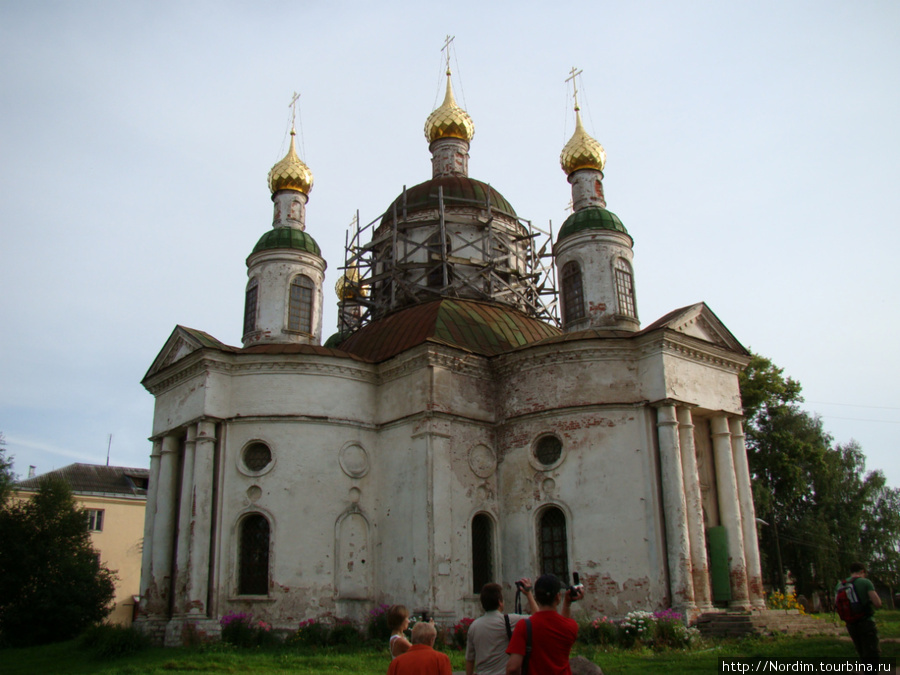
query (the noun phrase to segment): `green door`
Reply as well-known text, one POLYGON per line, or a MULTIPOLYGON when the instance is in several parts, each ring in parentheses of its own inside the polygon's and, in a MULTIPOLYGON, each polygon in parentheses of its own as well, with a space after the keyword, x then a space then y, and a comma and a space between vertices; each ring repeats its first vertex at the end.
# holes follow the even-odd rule
POLYGON ((727 603, 731 598, 728 546, 727 532, 725 526, 707 527, 708 545, 713 598, 715 603, 727 603))

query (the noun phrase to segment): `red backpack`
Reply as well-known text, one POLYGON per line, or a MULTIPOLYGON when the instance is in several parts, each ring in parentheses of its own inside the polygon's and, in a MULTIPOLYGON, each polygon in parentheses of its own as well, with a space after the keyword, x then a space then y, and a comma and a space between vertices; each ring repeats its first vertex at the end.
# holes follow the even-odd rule
POLYGON ((868 615, 859 599, 854 583, 855 579, 851 578, 843 581, 837 589, 835 599, 835 605, 837 613, 842 620, 847 623, 853 623, 867 617, 868 615))

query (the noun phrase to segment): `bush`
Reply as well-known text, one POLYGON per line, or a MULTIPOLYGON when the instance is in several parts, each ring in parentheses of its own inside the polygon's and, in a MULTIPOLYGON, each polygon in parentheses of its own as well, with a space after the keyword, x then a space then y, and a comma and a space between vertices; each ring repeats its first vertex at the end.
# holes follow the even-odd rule
POLYGON ((689 648, 695 644, 700 635, 699 630, 685 626, 682 614, 670 609, 654 612, 632 611, 619 623, 606 617, 598 618, 588 623, 580 623, 579 640, 587 644, 628 648, 639 646, 651 647, 656 650, 689 648))
POLYGON ((93 626, 83 633, 79 642, 79 646, 93 652, 98 658, 116 658, 129 656, 149 647, 150 642, 148 637, 131 627, 104 624, 93 626))
POLYGON ((466 648, 468 629, 474 621, 472 618, 464 617, 452 627, 450 633, 453 645, 458 649, 462 650, 466 648))
POLYGON ((328 634, 328 644, 333 645, 356 645, 360 643, 360 632, 354 623, 348 619, 337 619, 334 625, 328 634))
POLYGON ((605 616, 604 617, 595 619, 588 623, 583 623, 579 628, 579 639, 588 644, 604 646, 613 645, 617 644, 619 640, 619 627, 614 621, 605 616))
POLYGON ((387 623, 387 611, 391 605, 381 604, 369 612, 369 617, 366 629, 367 634, 370 639, 385 643, 390 639, 391 631, 387 623))
POLYGON ((328 627, 316 619, 309 619, 300 622, 298 628, 287 640, 288 644, 292 646, 309 646, 318 647, 328 645, 329 632, 328 627))
POLYGON ((795 592, 787 593, 782 593, 777 590, 766 596, 766 604, 768 609, 799 610, 799 614, 805 614, 805 611, 799 603, 795 592))
POLYGON ((222 617, 220 624, 222 628, 221 637, 223 642, 242 648, 269 646, 276 643, 277 639, 271 631, 271 626, 263 620, 254 620, 252 614, 244 612, 231 612, 222 617))

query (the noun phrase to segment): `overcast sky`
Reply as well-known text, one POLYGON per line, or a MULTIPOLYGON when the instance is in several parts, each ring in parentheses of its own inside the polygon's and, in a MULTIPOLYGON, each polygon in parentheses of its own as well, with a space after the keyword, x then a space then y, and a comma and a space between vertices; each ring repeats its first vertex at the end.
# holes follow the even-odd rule
POLYGON ((900 219, 900 3, 892 1, 592 2, 141 2, 0 0, 0 264, 7 288, 0 296, 0 426, 20 477, 34 464, 39 474, 75 462, 105 463, 110 433, 112 465, 148 466, 153 399, 139 383, 176 324, 202 329, 228 344, 240 345, 247 254, 272 222, 266 172, 286 153, 292 92, 301 93, 298 127, 301 155, 315 174, 306 223, 327 259, 325 336, 336 330, 334 284, 343 261, 344 232, 358 210, 364 224, 379 215, 403 189, 430 178, 430 155, 421 129, 443 94, 441 48, 446 34, 455 35, 453 62, 457 99, 475 121, 469 174, 494 186, 534 225, 560 227, 571 193, 557 158, 574 125, 565 79, 573 66, 583 69, 581 99, 586 128, 608 151, 605 186, 609 209, 618 214, 634 239, 638 311, 645 326, 672 309, 704 300, 745 346, 774 360, 803 385, 806 403, 840 444, 855 438, 893 486, 900 487, 896 440, 900 427, 898 320, 900 219))

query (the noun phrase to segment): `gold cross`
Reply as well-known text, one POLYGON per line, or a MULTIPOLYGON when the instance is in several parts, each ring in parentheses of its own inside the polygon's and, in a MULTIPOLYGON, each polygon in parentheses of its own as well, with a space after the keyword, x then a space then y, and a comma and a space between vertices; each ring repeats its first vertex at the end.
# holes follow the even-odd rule
POLYGON ((301 94, 294 92, 293 97, 290 103, 289 102, 289 107, 292 107, 292 130, 295 126, 296 108, 296 104, 301 94))
POLYGON ((570 71, 570 77, 566 78, 566 82, 571 81, 573 85, 573 94, 575 105, 575 110, 579 110, 577 98, 577 84, 575 78, 584 71, 580 69, 576 69, 574 65, 570 71))
POLYGON ((447 35, 444 44, 441 49, 442 52, 446 50, 446 56, 447 70, 449 75, 450 65, 450 47, 451 43, 455 40, 455 36, 447 35))

